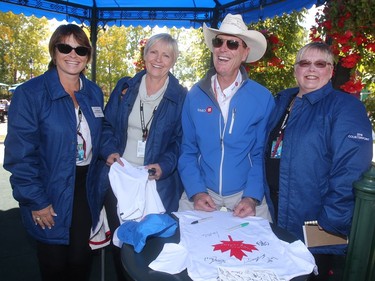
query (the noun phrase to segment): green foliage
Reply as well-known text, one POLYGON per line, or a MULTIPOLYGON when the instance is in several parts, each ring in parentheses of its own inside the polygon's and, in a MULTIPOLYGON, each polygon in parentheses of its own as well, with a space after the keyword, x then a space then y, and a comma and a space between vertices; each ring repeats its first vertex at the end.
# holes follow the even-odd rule
POLYGON ((98 35, 97 48, 97 83, 102 89, 107 99, 119 79, 125 76, 133 76, 135 73, 135 67, 133 63, 137 54, 139 41, 148 37, 151 35, 151 29, 144 29, 140 27, 121 27, 113 26, 109 28, 101 29, 98 35))
POLYGON ((337 1, 327 1, 323 10, 318 12, 316 16, 316 21, 317 25, 312 28, 310 36, 314 41, 328 41, 331 45, 337 61, 342 67, 347 69, 350 75, 350 79, 341 85, 337 85, 343 90, 349 93, 358 94, 364 87, 367 89, 374 88, 375 70, 375 66, 373 62, 375 58, 375 0, 341 0, 337 1))
POLYGON ((184 85, 189 88, 195 83, 199 81, 206 73, 210 66, 210 58, 211 54, 209 50, 204 43, 204 39, 203 35, 202 28, 196 29, 178 29, 174 28, 170 30, 171 35, 178 41, 180 54, 175 66, 173 69, 173 73, 180 81, 184 85))
POLYGON ((9 12, 7 13, 0 13, 0 82, 5 83, 10 85, 22 82, 30 78, 31 74, 35 76, 40 74, 46 70, 49 61, 48 50, 48 46, 49 32, 46 18, 38 19, 35 17, 26 17, 22 14, 18 15, 9 12), (32 66, 28 65, 31 58, 33 62, 32 66))
POLYGON ((250 29, 258 30, 267 35, 268 43, 269 47, 265 55, 258 63, 246 65, 249 71, 249 77, 265 86, 274 94, 275 94, 284 89, 296 86, 295 79, 293 73, 293 67, 296 54, 301 47, 307 43, 307 31, 300 25, 306 13, 305 10, 301 12, 294 12, 270 19, 258 22, 249 26, 250 29), (280 59, 281 63, 274 63, 275 59, 274 58, 280 59), (270 40, 271 38, 275 39, 275 37, 279 39, 277 44, 274 40, 270 40))

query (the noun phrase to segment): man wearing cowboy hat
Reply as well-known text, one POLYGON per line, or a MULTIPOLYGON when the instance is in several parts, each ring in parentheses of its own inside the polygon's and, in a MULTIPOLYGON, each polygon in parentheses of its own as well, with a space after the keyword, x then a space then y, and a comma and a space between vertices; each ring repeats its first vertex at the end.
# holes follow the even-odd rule
POLYGON ((264 197, 263 178, 263 151, 266 134, 266 125, 270 114, 274 106, 273 96, 267 89, 254 81, 250 80, 245 68, 240 64, 258 61, 264 54, 267 44, 265 37, 259 32, 252 30, 248 30, 240 15, 228 14, 224 19, 219 29, 208 28, 204 23, 203 30, 206 43, 213 55, 214 68, 210 69, 205 77, 192 87, 185 100, 182 116, 183 137, 178 167, 185 189, 180 201, 179 211, 190 210, 215 211, 224 207, 228 210, 232 210, 235 216, 243 217, 257 215, 270 219, 267 204, 260 205, 264 197))

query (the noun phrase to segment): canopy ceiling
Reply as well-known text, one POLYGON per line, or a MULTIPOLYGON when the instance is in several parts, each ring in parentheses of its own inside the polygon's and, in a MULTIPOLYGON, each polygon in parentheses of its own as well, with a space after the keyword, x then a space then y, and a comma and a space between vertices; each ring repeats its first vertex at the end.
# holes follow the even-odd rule
POLYGON ((315 4, 319 5, 326 1, 320 0, 246 0, 248 1, 240 0, 56 0, 52 1, 42 0, 0 0, 0 11, 4 12, 11 11, 16 14, 22 13, 27 16, 34 15, 38 17, 44 16, 49 19, 55 18, 60 21, 65 20, 70 22, 84 23, 90 26, 93 22, 97 25, 153 26, 182 27, 192 27, 196 28, 201 27, 203 22, 210 24, 219 22, 227 13, 238 14, 242 14, 246 23, 256 22, 262 19, 279 15, 304 8, 310 8, 315 4))

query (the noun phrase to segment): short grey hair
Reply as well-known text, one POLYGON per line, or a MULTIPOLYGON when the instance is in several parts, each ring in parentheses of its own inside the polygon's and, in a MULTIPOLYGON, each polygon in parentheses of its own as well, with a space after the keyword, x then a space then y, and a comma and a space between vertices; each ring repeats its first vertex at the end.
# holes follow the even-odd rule
POLYGON ((326 55, 326 61, 332 64, 333 66, 334 62, 334 55, 331 49, 330 45, 327 44, 323 42, 313 42, 309 43, 300 49, 297 54, 296 57, 295 63, 298 63, 301 59, 302 58, 304 53, 308 50, 316 50, 326 55))
POLYGON ((172 38, 170 34, 166 33, 160 33, 155 35, 154 35, 147 40, 144 50, 144 55, 145 57, 151 47, 158 42, 161 41, 166 42, 173 54, 173 66, 177 60, 179 54, 178 45, 177 41, 173 38, 172 38))

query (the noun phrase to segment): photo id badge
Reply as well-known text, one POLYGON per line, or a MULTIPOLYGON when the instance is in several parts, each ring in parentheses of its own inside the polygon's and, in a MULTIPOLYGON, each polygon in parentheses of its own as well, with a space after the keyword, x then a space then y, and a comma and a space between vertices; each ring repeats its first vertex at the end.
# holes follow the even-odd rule
POLYGON ((83 161, 84 159, 84 151, 83 144, 77 144, 76 162, 83 161))
POLYGON ((146 141, 138 140, 137 149, 137 157, 144 157, 145 153, 146 143, 146 141))
POLYGON ((272 146, 270 158, 276 159, 281 158, 282 148, 283 141, 277 142, 276 140, 272 142, 272 146))

